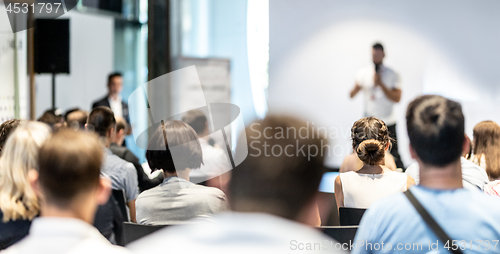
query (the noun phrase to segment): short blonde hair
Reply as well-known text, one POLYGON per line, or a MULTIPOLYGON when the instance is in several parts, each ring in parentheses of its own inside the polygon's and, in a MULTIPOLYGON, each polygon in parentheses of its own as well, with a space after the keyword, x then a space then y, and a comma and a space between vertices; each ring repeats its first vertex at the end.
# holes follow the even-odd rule
POLYGON ((36 195, 27 181, 27 174, 30 169, 37 169, 38 152, 40 147, 50 135, 51 130, 46 124, 31 121, 20 125, 9 137, 3 150, 2 157, 0 157, 0 203, 4 222, 19 220, 32 220, 39 212, 39 204, 36 195))

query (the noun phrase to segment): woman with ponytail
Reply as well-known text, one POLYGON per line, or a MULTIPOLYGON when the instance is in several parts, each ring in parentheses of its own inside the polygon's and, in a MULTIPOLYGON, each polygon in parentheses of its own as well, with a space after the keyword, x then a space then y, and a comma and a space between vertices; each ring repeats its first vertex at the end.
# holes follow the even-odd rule
POLYGON ((335 179, 335 194, 338 207, 367 208, 375 201, 394 193, 406 191, 409 187, 415 183, 413 179, 405 174, 393 171, 385 166, 385 154, 390 147, 391 143, 387 126, 382 120, 374 117, 367 117, 356 121, 351 129, 351 135, 354 152, 363 163, 362 168, 355 172, 350 172, 342 173, 335 179))

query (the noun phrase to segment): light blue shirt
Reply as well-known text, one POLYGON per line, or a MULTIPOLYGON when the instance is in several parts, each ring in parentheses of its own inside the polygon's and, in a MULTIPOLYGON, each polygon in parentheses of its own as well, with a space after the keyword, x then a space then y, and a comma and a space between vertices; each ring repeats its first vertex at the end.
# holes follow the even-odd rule
POLYGON ((109 148, 104 148, 104 159, 103 163, 101 167, 101 173, 110 179, 111 183, 113 189, 119 190, 123 190, 126 198, 126 202, 134 200, 138 197, 139 193, 138 180, 137 172, 133 164, 124 160, 117 156, 113 154, 109 148))
MULTIPOLYGON (((415 186, 410 189, 416 198, 442 228, 458 246, 465 253, 500 253, 500 199, 480 192, 466 189, 444 190, 431 189, 420 186, 415 186)), ((378 201, 367 211, 363 217, 356 235, 355 242, 357 246, 353 249, 353 253, 450 253, 445 247, 441 239, 437 245, 438 238, 427 225, 413 206, 403 193, 400 193, 378 201), (382 241, 384 245, 382 250, 382 241)), ((451 242, 448 246, 452 247, 451 242)))

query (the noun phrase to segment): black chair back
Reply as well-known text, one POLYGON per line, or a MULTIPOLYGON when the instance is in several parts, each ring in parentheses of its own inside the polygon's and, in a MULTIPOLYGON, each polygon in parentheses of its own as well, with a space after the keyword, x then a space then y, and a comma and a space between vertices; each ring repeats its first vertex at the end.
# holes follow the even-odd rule
POLYGON ((351 240, 353 244, 356 233, 358 226, 323 226, 325 227, 320 227, 320 230, 325 234, 336 240, 341 243, 345 243, 349 244, 351 240))
POLYGON ((168 225, 146 225, 134 223, 126 222, 123 225, 123 234, 122 238, 124 245, 126 245, 134 241, 150 234, 167 226, 168 225))
POLYGON ((126 206, 126 202, 125 195, 123 190, 120 190, 112 189, 112 195, 115 200, 118 204, 120 210, 122 214, 125 221, 130 221, 126 206))
POLYGON ((360 221, 366 210, 367 209, 354 208, 340 207, 339 210, 339 215, 340 225, 343 226, 355 226, 359 225, 360 221))

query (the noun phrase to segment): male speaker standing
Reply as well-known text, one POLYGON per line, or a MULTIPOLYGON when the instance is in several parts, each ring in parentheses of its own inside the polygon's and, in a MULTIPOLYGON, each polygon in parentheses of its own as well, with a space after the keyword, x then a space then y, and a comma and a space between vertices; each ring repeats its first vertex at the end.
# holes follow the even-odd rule
POLYGON ((128 108, 128 104, 122 100, 122 98, 120 94, 122 90, 123 86, 123 81, 122 74, 118 72, 114 72, 116 73, 111 73, 108 77, 108 94, 103 98, 93 103, 92 108, 93 109, 99 106, 105 106, 111 108, 115 116, 119 116, 124 118, 128 124, 130 124, 128 108))
POLYGON ((398 168, 404 168, 398 150, 396 128, 396 117, 393 111, 394 104, 400 101, 402 91, 400 85, 399 75, 394 71, 383 64, 383 60, 385 56, 384 49, 380 43, 377 43, 372 46, 372 57, 374 65, 370 65, 359 70, 356 74, 354 87, 349 94, 352 99, 359 91, 363 90, 365 103, 364 116, 367 117, 374 116, 384 121, 388 127, 391 136, 394 140, 391 151, 398 168))

